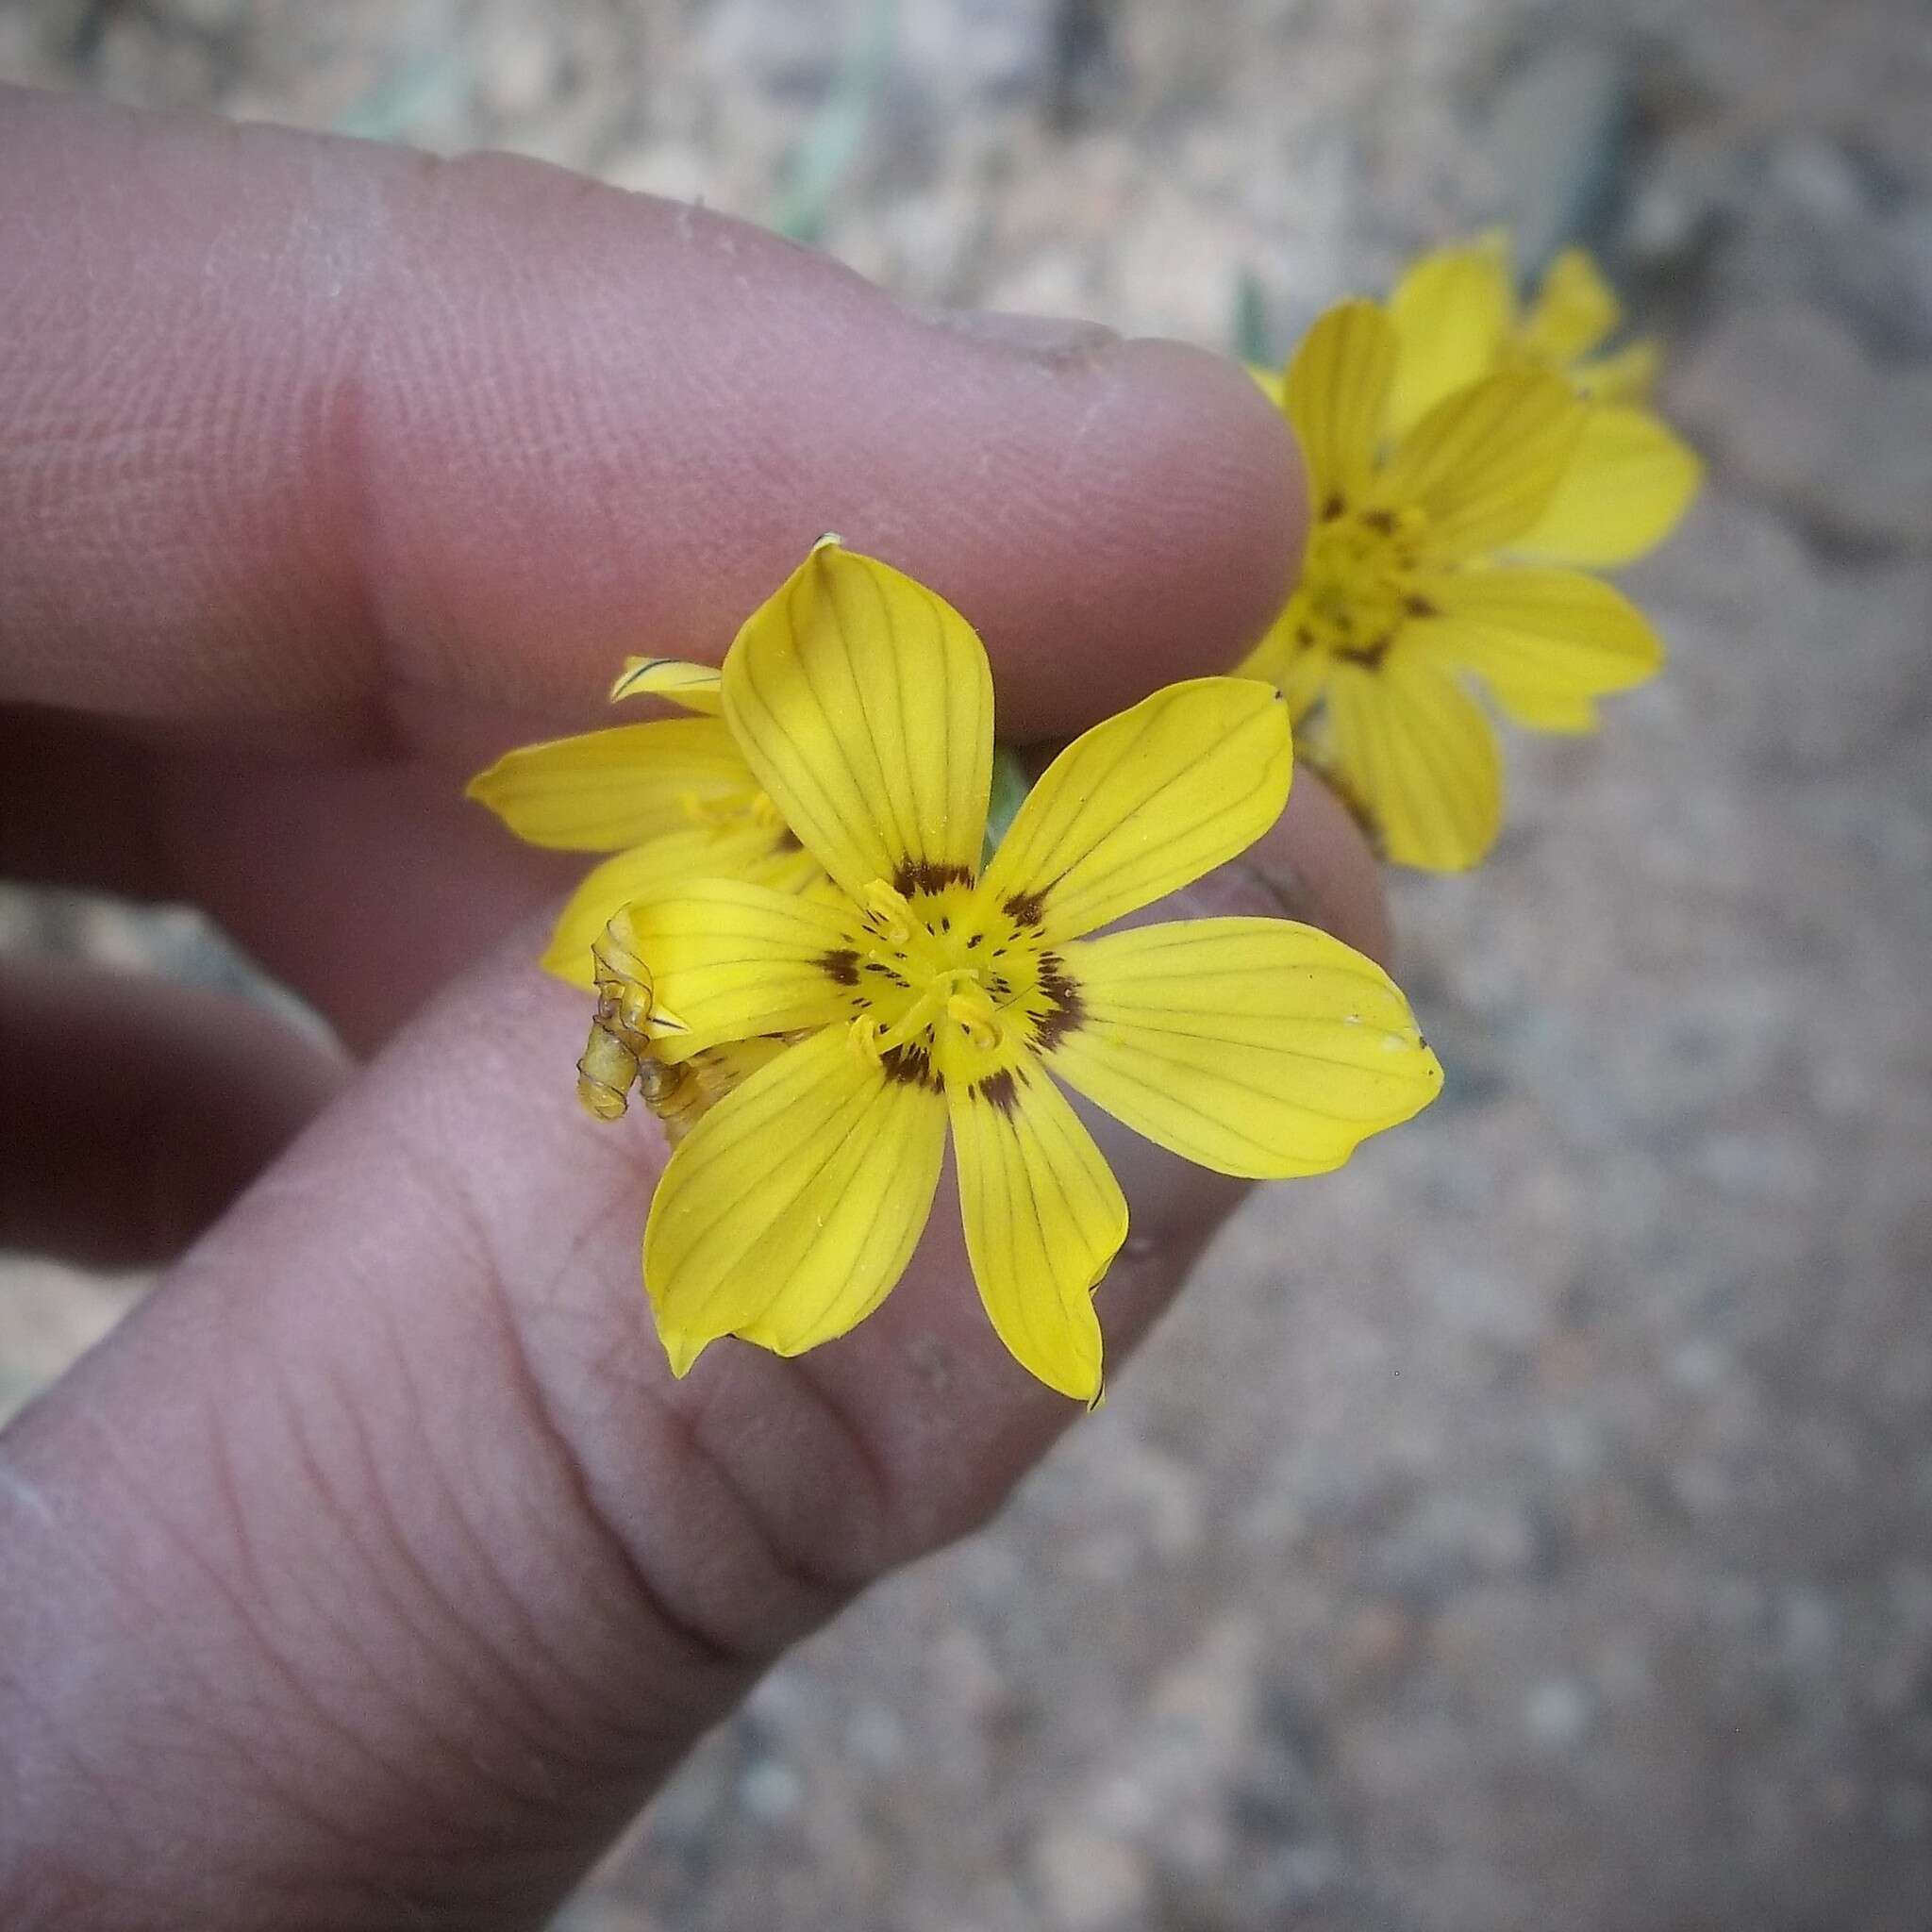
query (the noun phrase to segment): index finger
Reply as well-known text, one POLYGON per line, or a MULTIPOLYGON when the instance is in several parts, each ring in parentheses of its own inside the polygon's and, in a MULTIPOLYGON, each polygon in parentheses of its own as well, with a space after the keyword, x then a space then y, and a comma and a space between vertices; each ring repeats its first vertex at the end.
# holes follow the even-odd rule
POLYGON ((1298 541, 1299 475, 1282 423, 1234 365, 1173 344, 1081 339, 1061 349, 1003 345, 919 317, 839 266, 740 224, 495 156, 447 164, 347 141, 147 117, 92 103, 0 92, 0 377, 16 405, 0 442, 0 695, 124 717, 396 717, 444 702, 545 712, 580 708, 627 648, 717 658, 741 619, 827 527, 933 584, 981 628, 1000 684, 1003 736, 1071 730, 1171 677, 1227 667, 1277 607, 1298 541))

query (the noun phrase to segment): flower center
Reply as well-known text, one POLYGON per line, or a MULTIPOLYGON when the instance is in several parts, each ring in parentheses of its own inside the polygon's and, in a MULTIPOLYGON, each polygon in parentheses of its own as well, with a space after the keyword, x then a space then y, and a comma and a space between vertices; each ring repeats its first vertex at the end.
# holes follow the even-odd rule
POLYGON ((1292 633, 1298 645, 1374 664, 1377 662, 1405 619, 1422 613, 1416 589, 1419 555, 1428 518, 1420 508, 1407 506, 1394 509, 1341 509, 1321 521, 1310 533, 1300 584, 1291 602, 1292 633))
POLYGON ((960 1042, 978 1055, 998 1055, 1005 1036, 1000 1009, 1012 999, 1012 986, 1000 971, 1005 950, 992 950, 964 918, 974 909, 974 896, 969 888, 950 887, 910 897, 884 880, 874 880, 867 891, 862 910, 863 925, 872 942, 860 953, 858 966, 864 1007, 851 1025, 854 1047, 875 1058, 900 1048, 918 1047, 929 1058, 938 1046, 941 1028, 956 1028, 960 1042))
POLYGON ((861 945, 836 957, 840 982, 852 988, 850 1039, 854 1051, 890 1064, 896 1074, 933 1084, 982 1084, 1009 1076, 1028 1055, 1048 1049, 1084 1015, 1079 994, 1060 958, 1043 944, 1038 901, 1020 897, 1003 907, 987 902, 970 880, 910 891, 875 879, 861 899, 861 945))

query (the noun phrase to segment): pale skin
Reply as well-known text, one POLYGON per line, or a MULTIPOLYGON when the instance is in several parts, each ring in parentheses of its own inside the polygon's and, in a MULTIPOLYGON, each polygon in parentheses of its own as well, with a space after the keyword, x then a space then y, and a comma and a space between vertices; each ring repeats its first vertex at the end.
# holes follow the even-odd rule
MULTIPOLYGON (((0 1922, 11 1926, 535 1924, 760 1670, 874 1578, 974 1527, 1078 1412, 1008 1359, 981 1315, 947 1209, 884 1311, 848 1340, 791 1362, 727 1342, 675 1384, 647 1324, 636 1249, 662 1146, 646 1118, 592 1123, 573 1094, 590 1006, 531 965, 573 861, 520 848, 458 791, 505 745, 599 723, 598 697, 627 650, 718 660, 738 624, 825 528, 931 582, 982 631, 1008 739, 1065 735, 1174 678, 1227 668, 1277 608, 1301 543, 1299 475, 1282 422, 1238 371, 1198 352, 1065 326, 922 318, 840 268, 741 225, 498 157, 460 162, 0 91, 0 866, 13 875, 196 902, 330 1018, 355 1058, 328 1056, 263 1013, 158 983, 0 961, 2 1244, 171 1268, 140 1311, 0 1437, 0 1922)), ((1136 1230, 1098 1301, 1116 1372, 1240 1191, 1116 1138, 1136 1230)), ((1293 873, 1307 914, 1378 958, 1389 951, 1372 861, 1343 812, 1305 774, 1257 864, 1204 884, 1212 909, 1270 909, 1263 873, 1293 873)))

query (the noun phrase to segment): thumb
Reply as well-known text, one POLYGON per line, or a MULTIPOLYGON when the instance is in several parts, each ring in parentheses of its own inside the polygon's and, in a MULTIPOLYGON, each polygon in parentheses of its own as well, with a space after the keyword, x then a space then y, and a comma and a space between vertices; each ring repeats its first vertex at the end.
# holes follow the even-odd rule
MULTIPOLYGON (((30 1924, 33 1874, 58 1869, 80 1897, 144 1899, 167 1921, 220 1928, 258 1922, 268 1885, 288 1923, 360 1923, 408 1897, 424 1924, 531 1924, 776 1652, 889 1567, 967 1529, 1078 1412, 1007 1358, 983 1319, 945 1192, 909 1273, 877 1315, 839 1342, 789 1361, 728 1341, 676 1383, 652 1333, 638 1276, 638 1240, 663 1148, 642 1121, 599 1129, 570 1098, 585 1003, 529 966, 534 930, 444 993, 392 1043, 111 1338, 0 1438, 0 1919, 30 1924)), ((1097 1295, 1114 1355, 1156 1317, 1240 1190, 1116 1131, 1108 1147, 1131 1199, 1136 1230, 1097 1295)), ((1287 860, 1312 880, 1370 863, 1343 816, 1290 806, 1287 860)), ((1202 883, 1198 910, 1274 910, 1226 872, 1202 883)))

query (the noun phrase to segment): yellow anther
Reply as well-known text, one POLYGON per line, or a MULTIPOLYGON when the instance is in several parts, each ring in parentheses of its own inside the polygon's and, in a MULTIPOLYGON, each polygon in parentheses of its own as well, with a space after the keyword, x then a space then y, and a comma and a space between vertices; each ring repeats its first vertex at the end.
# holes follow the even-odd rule
POLYGON ((980 1052, 997 1051, 1002 1037, 995 1007, 975 981, 969 980, 965 985, 957 985, 945 1002, 946 1015, 963 1029, 970 1043, 980 1052))
POLYGON ((906 896, 883 879, 874 879, 865 888, 864 902, 866 912, 879 926, 882 938, 893 947, 904 947, 911 938, 912 925, 909 903, 906 896))

